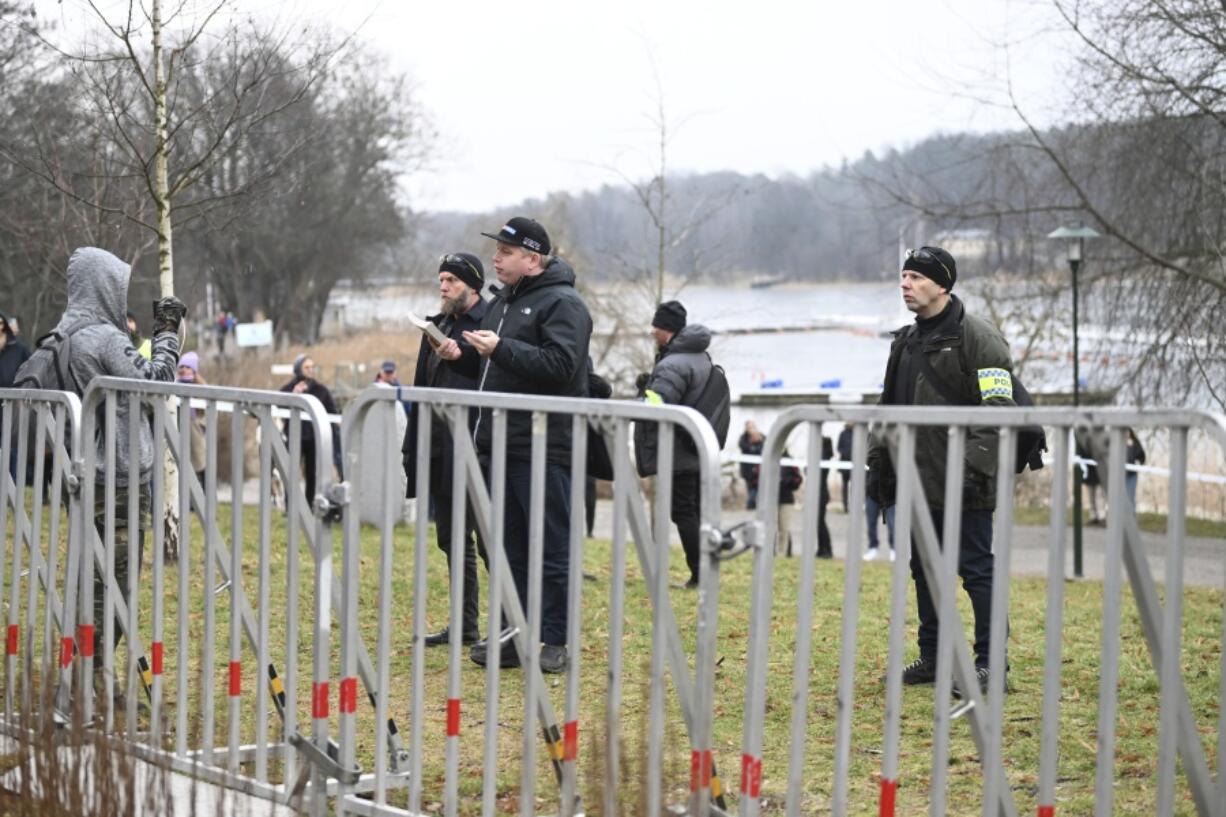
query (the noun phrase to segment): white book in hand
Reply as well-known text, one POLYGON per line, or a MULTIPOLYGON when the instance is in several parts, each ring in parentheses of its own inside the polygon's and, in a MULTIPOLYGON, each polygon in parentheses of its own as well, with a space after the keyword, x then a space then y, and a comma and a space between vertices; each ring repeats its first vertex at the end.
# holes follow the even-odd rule
POLYGON ((411 311, 407 314, 411 323, 425 333, 432 346, 436 348, 447 340, 447 336, 432 322, 419 316, 411 311))

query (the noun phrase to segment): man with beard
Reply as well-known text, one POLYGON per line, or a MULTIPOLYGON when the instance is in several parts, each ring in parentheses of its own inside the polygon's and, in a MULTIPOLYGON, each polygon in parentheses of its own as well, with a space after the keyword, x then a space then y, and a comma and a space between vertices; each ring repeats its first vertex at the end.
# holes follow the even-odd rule
MULTIPOLYGON (((453 441, 446 423, 437 421, 431 425, 429 484, 433 502, 437 545, 449 558, 449 571, 457 570, 457 561, 462 555, 463 585, 462 644, 472 644, 479 640, 478 618, 479 614, 478 581, 476 559, 478 553, 488 569, 488 556, 474 524, 471 509, 466 513, 460 555, 453 551, 452 509, 455 499, 452 495, 453 441)), ((441 258, 438 276, 441 299, 441 313, 428 317, 446 336, 468 348, 462 333, 479 330, 488 306, 480 294, 485 282, 482 262, 470 253, 450 253, 441 258)), ((477 379, 443 363, 428 335, 423 333, 413 385, 421 387, 473 390, 477 388, 477 379)), ((416 497, 417 465, 417 422, 419 411, 411 411, 402 447, 408 498, 416 497)), ((427 646, 449 644, 450 630, 445 628, 424 638, 427 646)), ((476 413, 470 413, 470 431, 476 413)))
MULTIPOLYGON (((572 397, 588 397, 588 351, 592 327, 591 315, 575 287, 575 272, 567 262, 553 255, 553 247, 544 227, 528 217, 514 217, 494 233, 482 233, 497 242, 493 260, 500 285, 479 330, 462 333, 466 348, 450 338, 440 346, 440 355, 460 371, 479 378, 479 391, 572 397)), ((550 413, 547 420, 547 449, 544 479, 544 535, 540 669, 547 673, 561 673, 567 668, 567 601, 569 562, 571 416, 550 413)), ((507 417, 506 478, 504 542, 520 603, 527 608, 528 554, 532 437, 532 412, 512 411, 507 417)), ((487 412, 479 411, 474 434, 479 455, 487 463, 492 454, 492 422, 487 412)), ((518 666, 521 658, 512 644, 500 649, 500 666, 518 666)), ((474 663, 486 664, 487 644, 480 642, 470 651, 474 663)))

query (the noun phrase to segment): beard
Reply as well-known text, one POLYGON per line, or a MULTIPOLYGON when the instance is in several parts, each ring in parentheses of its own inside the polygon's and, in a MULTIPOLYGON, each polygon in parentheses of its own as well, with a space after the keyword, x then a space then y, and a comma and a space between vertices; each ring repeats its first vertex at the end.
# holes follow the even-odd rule
POLYGON ((441 302, 441 309, 444 314, 451 317, 458 317, 467 311, 470 298, 470 289, 466 287, 453 298, 442 297, 441 302))

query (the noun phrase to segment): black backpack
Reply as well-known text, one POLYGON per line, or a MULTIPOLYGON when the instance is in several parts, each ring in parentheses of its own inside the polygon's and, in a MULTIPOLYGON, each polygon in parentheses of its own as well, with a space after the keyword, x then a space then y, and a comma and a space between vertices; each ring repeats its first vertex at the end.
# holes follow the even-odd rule
POLYGON ((83 320, 69 326, 63 331, 54 330, 37 339, 35 350, 16 372, 14 387, 19 388, 54 390, 72 392, 80 395, 81 391, 70 369, 72 336, 93 322, 88 320, 83 320))
MULTIPOLYGON (((720 449, 726 444, 730 426, 730 413, 731 401, 730 388, 723 368, 712 361, 710 373, 702 391, 689 406, 703 415, 712 426, 720 449)), ((680 435, 681 442, 692 452, 696 453, 696 447, 688 435, 680 435)))
MULTIPOLYGON (((1041 456, 1048 448, 1044 429, 1039 425, 1023 426, 1016 430, 1015 473, 1020 475, 1028 465, 1033 472, 1045 467, 1041 456)), ((950 403, 956 405, 974 405, 979 403, 958 392, 938 376, 922 351, 917 349, 915 356, 918 365, 930 384, 950 403)), ((1020 407, 1034 407, 1033 400, 1019 377, 1011 373, 1014 403, 1020 407)), ((958 351, 961 367, 965 376, 970 377, 970 372, 964 354, 964 344, 958 344, 958 351)))

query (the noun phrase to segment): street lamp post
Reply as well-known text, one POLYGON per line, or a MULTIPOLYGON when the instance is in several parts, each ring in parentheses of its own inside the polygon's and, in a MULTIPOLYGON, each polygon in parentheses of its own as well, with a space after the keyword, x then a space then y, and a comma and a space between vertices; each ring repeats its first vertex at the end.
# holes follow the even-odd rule
MULTIPOLYGON (((1073 404, 1076 408, 1080 403, 1079 346, 1078 330, 1079 306, 1078 275, 1082 260, 1085 240, 1100 237, 1093 229, 1080 225, 1075 228, 1061 227, 1049 234, 1047 238, 1068 240, 1067 257, 1071 273, 1072 295, 1072 351, 1073 373, 1073 404)), ((1073 468, 1074 577, 1083 578, 1082 501, 1082 468, 1078 466, 1073 468)))

